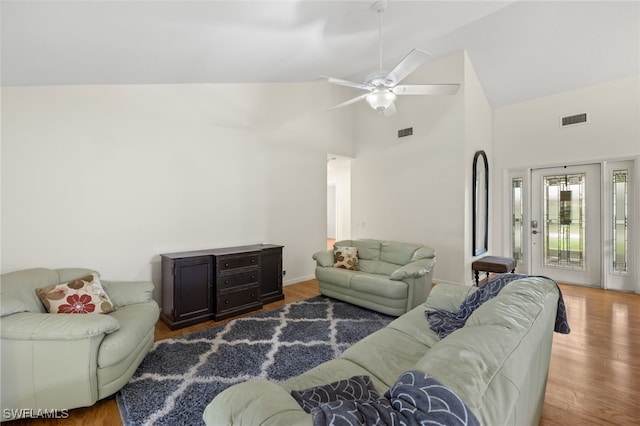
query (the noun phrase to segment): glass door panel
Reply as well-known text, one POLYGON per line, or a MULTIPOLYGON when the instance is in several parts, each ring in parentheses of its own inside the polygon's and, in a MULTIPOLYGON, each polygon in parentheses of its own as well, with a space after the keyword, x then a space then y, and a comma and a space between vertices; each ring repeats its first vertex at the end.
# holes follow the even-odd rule
POLYGON ((520 263, 523 261, 523 257, 524 226, 523 219, 524 210, 523 177, 516 177, 512 179, 512 193, 511 200, 512 204, 511 208, 512 214, 512 239, 512 257, 520 263))
POLYGON ((629 272, 628 265, 628 194, 629 170, 615 170, 613 173, 613 195, 612 199, 613 203, 612 209, 613 213, 613 269, 614 273, 625 274, 629 272))
POLYGON ((531 249, 531 270, 534 275, 545 275, 562 282, 596 286, 602 285, 601 215, 601 199, 600 164, 561 167, 532 170, 531 249))
POLYGON ((543 176, 544 194, 544 228, 543 249, 544 255, 543 262, 545 266, 550 266, 585 270, 585 228, 586 224, 585 211, 585 199, 584 195, 586 174, 581 174, 543 176))

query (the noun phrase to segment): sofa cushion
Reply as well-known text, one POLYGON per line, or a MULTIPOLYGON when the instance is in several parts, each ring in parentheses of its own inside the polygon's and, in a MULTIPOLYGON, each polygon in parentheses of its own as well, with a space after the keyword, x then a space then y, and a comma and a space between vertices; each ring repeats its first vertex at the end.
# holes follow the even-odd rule
POLYGON ((356 247, 336 247, 334 250, 334 262, 333 266, 337 268, 347 269, 352 270, 358 270, 358 251, 356 247))
POLYGON ((396 329, 386 327, 368 336, 349 348, 342 354, 341 359, 350 361, 368 371, 370 375, 383 382, 387 388, 393 385, 401 373, 412 369, 415 365, 424 355, 428 351, 429 347, 416 340, 413 336, 396 329))
POLYGON ((361 271, 366 272, 371 274, 375 274, 386 275, 387 277, 393 273, 399 266, 395 264, 385 262, 378 260, 375 261, 371 260, 362 260, 362 258, 359 262, 359 267, 361 271))
POLYGON ((405 243, 386 241, 381 244, 380 260, 386 262, 398 265, 404 265, 412 261, 414 252, 419 249, 423 245, 409 243, 405 243))
POLYGON ((102 280, 103 287, 104 287, 112 301, 117 308, 123 306, 139 303, 143 303, 151 301, 154 288, 154 283, 142 281, 112 281, 102 280))
POLYGON ((351 287, 351 281, 354 276, 359 272, 340 268, 326 267, 316 267, 316 277, 318 281, 328 282, 340 287, 349 288, 351 287))
POLYGON ((378 240, 366 239, 360 240, 353 240, 352 245, 358 248, 359 255, 359 259, 372 260, 376 260, 376 261, 380 259, 380 251, 382 244, 382 242, 378 240))
MULTIPOLYGON (((4 306, 5 302, 5 297, 9 296, 16 300, 18 300, 24 304, 24 310, 29 312, 42 313, 46 312, 39 298, 35 292, 35 289, 54 285, 59 283, 58 276, 54 270, 43 268, 33 268, 31 269, 23 270, 2 274, 2 278, 1 289, 2 297, 0 301, 3 305, 2 312, 8 312, 14 309, 10 306, 4 306)), ((11 299, 7 298, 8 302, 11 299)))
MULTIPOLYGON (((425 303, 420 305, 403 315, 399 317, 390 323, 387 328, 396 330, 410 336, 421 344, 429 348, 433 347, 440 340, 436 332, 432 330, 426 320, 424 312, 428 305, 429 304, 425 303)), ((459 288, 463 286, 455 286, 459 288)))
POLYGON ((407 284, 401 281, 392 281, 387 276, 381 275, 359 274, 355 274, 351 280, 351 288, 358 291, 391 299, 406 299, 408 294, 408 288, 407 284))
POLYGON ((43 288, 36 289, 36 293, 40 299, 45 308, 49 313, 64 314, 99 314, 112 312, 115 309, 109 297, 102 287, 98 275, 94 273, 60 284, 43 288))
POLYGON ((120 325, 119 331, 106 335, 101 345, 98 356, 98 368, 104 368, 113 365, 121 361, 131 354, 150 330, 155 327, 158 312, 158 308, 154 301, 148 303, 136 304, 123 307, 107 315, 116 319, 120 325))
POLYGON ((29 309, 27 305, 20 300, 8 294, 0 294, 0 316, 4 316, 9 315, 16 313, 23 312, 27 312, 29 309))

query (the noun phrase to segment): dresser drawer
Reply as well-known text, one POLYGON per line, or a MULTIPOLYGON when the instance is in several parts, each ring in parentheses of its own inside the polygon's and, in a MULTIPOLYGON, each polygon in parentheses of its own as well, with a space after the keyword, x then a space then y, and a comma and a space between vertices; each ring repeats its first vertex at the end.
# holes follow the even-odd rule
POLYGON ((251 267, 256 267, 260 265, 260 253, 256 252, 248 254, 238 255, 218 256, 216 259, 217 271, 220 273, 230 270, 251 267))
POLYGON ((237 309, 256 305, 261 306, 260 297, 260 287, 256 285, 256 286, 249 287, 240 291, 218 294, 217 303, 217 311, 218 315, 225 313, 225 311, 232 311, 237 309))
POLYGON ((254 268, 245 272, 230 273, 218 275, 217 280, 217 291, 223 293, 229 290, 232 290, 236 287, 259 283, 260 270, 258 268, 254 268))

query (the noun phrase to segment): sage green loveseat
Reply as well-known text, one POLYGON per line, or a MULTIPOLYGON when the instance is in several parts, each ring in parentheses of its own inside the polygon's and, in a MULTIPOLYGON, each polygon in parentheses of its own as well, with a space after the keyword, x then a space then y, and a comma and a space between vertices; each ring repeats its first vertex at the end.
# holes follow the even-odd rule
POLYGON ((510 425, 515 426, 538 425, 543 407, 559 293, 557 286, 552 280, 539 277, 528 277, 510 282, 498 295, 483 304, 471 314, 464 326, 442 339, 431 329, 425 315, 425 310, 444 310, 455 312, 466 297, 478 288, 437 283, 427 301, 349 348, 338 358, 324 363, 281 384, 258 379, 234 385, 217 395, 206 408, 203 417, 207 425, 232 425, 271 426, 282 425, 299 426, 312 424, 311 415, 305 412, 290 394, 291 390, 302 390, 359 375, 370 376, 377 391, 383 395, 404 371, 417 370, 429 374, 458 395, 484 426, 510 425))
POLYGON ((358 251, 358 270, 351 270, 334 267, 334 251, 330 250, 314 253, 313 258, 317 263, 315 271, 320 293, 346 302, 390 315, 397 316, 404 314, 425 301, 431 289, 433 270, 436 260, 436 253, 434 249, 425 245, 392 241, 386 241, 371 239, 361 239, 357 240, 343 240, 335 243, 333 247, 356 247, 358 251))
POLYGON ((0 278, 0 292, 1 406, 3 410, 2 420, 42 412, 49 412, 93 405, 97 400, 112 395, 127 383, 153 344, 155 327, 159 314, 158 304, 150 298, 154 285, 149 282, 100 281, 117 310, 107 314, 48 314, 34 290, 67 282, 97 272, 87 269, 56 269, 35 268, 3 274, 0 278))

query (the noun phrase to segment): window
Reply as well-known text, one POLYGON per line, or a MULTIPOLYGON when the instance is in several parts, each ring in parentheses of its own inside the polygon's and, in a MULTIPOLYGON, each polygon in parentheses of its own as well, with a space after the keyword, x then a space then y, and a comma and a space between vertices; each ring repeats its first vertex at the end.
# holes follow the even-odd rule
POLYGON ((613 248, 613 273, 624 274, 629 273, 628 264, 628 214, 629 170, 613 170, 612 204, 613 248))
POLYGON ((511 187, 512 191, 511 197, 512 203, 511 209, 512 213, 512 222, 511 226, 512 234, 512 257, 520 262, 523 260, 523 241, 524 237, 523 218, 523 200, 523 177, 516 177, 512 179, 511 187))

